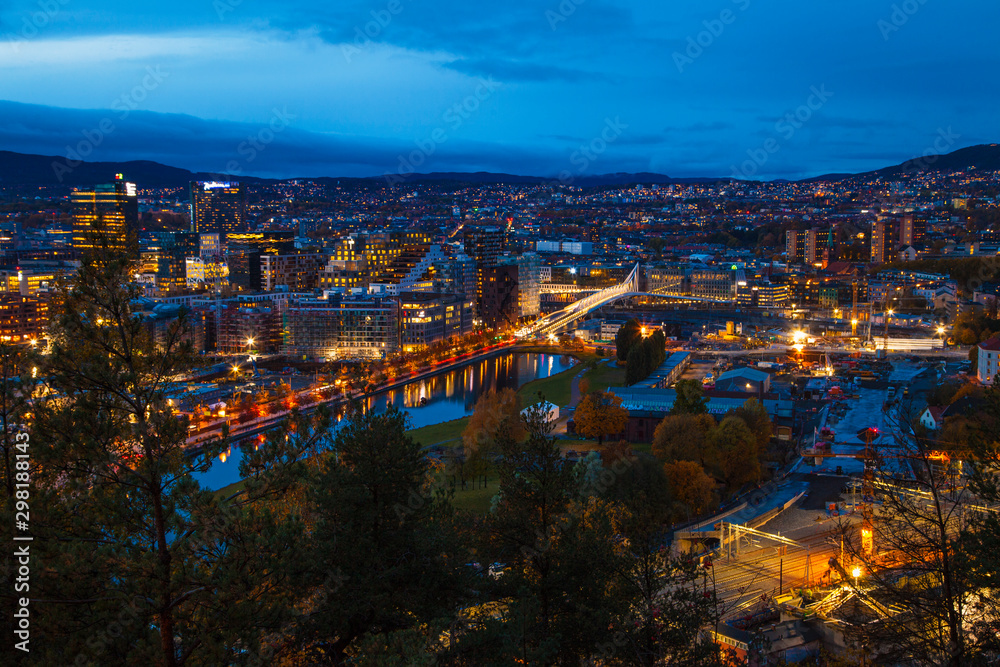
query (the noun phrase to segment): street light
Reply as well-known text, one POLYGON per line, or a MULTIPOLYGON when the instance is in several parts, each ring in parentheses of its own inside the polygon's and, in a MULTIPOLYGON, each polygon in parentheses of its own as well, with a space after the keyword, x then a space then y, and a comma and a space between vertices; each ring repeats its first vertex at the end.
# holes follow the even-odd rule
POLYGON ((860 578, 861 572, 861 568, 857 566, 853 568, 852 573, 853 576, 855 581, 855 587, 857 587, 858 581, 859 576, 860 578))

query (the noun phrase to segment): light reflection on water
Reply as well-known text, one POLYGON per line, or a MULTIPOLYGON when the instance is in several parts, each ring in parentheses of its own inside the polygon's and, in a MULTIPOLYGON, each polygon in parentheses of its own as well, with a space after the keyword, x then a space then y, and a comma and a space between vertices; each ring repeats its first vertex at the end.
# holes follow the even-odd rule
MULTIPOLYGON (((409 414, 411 429, 445 422, 470 414, 480 394, 491 389, 516 388, 530 381, 560 373, 576 363, 574 358, 558 355, 531 353, 514 353, 484 360, 438 375, 409 383, 400 388, 374 395, 363 401, 367 410, 383 411, 392 403, 409 414)), ((239 480, 239 464, 243 454, 234 457, 231 448, 219 458, 208 472, 197 475, 198 481, 209 489, 221 488, 239 480)))

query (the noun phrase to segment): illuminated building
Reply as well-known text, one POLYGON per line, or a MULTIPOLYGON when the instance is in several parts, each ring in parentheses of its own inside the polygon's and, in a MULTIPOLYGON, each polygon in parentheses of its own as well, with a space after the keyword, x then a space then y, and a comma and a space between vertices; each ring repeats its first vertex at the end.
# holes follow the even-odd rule
POLYGON ((149 232, 143 234, 140 244, 142 266, 141 273, 146 275, 145 282, 155 285, 157 293, 168 294, 183 291, 187 286, 186 258, 197 256, 200 250, 198 234, 189 232, 149 232))
POLYGON ((672 265, 664 267, 647 267, 645 273, 646 291, 674 295, 684 295, 691 291, 684 266, 672 265))
POLYGON ((138 224, 138 202, 135 183, 125 182, 121 174, 117 174, 115 183, 95 186, 92 190, 74 190, 70 195, 73 211, 73 224, 72 243, 75 250, 84 252, 95 248, 96 234, 106 235, 109 248, 126 249, 128 235, 136 232, 138 224))
POLYGON ((419 351, 434 343, 456 336, 461 336, 472 332, 473 327, 474 301, 457 294, 407 293, 399 296, 400 322, 400 347, 405 352, 419 351))
POLYGON ((406 245, 393 260, 373 275, 369 286, 371 291, 393 295, 412 290, 422 281, 428 281, 431 288, 437 270, 434 265, 446 259, 439 245, 421 244, 406 245))
POLYGON ((47 291, 55 286, 58 280, 75 272, 75 269, 66 268, 46 269, 37 268, 33 269, 25 268, 23 269, 0 271, 0 292, 7 292, 18 293, 23 296, 33 296, 42 291, 47 291))
POLYGON ((802 263, 814 265, 822 261, 824 256, 824 251, 830 251, 833 237, 832 229, 825 234, 815 228, 801 231, 791 230, 786 231, 786 262, 791 263, 802 263))
POLYGON ((481 319, 487 319, 483 314, 485 306, 484 302, 486 278, 490 270, 497 266, 498 260, 506 247, 506 235, 504 230, 497 227, 465 227, 464 244, 465 253, 476 261, 477 278, 476 282, 477 310, 481 319))
POLYGON ((223 236, 244 231, 246 227, 246 192, 244 186, 237 182, 212 182, 196 181, 190 183, 191 230, 195 232, 217 233, 223 236))
POLYGON ((260 256, 260 290, 267 292, 280 288, 295 292, 311 290, 317 287, 321 268, 325 265, 327 255, 320 253, 303 253, 299 254, 277 255, 264 254, 260 256))
POLYGON ((494 328, 501 328, 515 326, 520 316, 520 308, 518 286, 518 267, 515 263, 491 267, 485 271, 482 292, 482 299, 479 316, 487 327, 494 328))
POLYGON ((398 304, 395 300, 327 294, 325 298, 306 296, 296 296, 289 301, 284 314, 285 337, 281 352, 299 358, 316 360, 339 359, 381 359, 398 348, 398 304))
POLYGON ((873 223, 872 227, 870 263, 879 264, 885 263, 894 259, 895 241, 894 226, 893 221, 887 219, 873 223))
POLYGON ((927 224, 927 220, 908 213, 901 220, 899 226, 899 239, 900 245, 907 246, 922 243, 926 235, 927 224))
POLYGON ((42 294, 34 297, 11 293, 1 293, 0 298, 0 341, 21 342, 41 337, 48 320, 48 306, 47 295, 42 294))
POLYGON ((773 284, 769 282, 758 282, 754 283, 740 282, 737 287, 737 303, 742 307, 779 310, 785 308, 789 300, 789 286, 784 284, 773 284))
POLYGON ((248 352, 248 339, 254 340, 253 349, 265 354, 277 352, 282 344, 282 309, 286 301, 291 296, 287 295, 255 295, 219 300, 213 304, 216 309, 216 331, 215 342, 217 351, 224 354, 238 354, 248 352))
POLYGON ((227 263, 220 261, 198 257, 187 257, 185 261, 186 265, 186 280, 189 287, 207 287, 216 289, 228 286, 229 282, 229 273, 227 263))
POLYGON ((541 272, 540 257, 535 253, 528 252, 517 256, 516 261, 518 268, 518 292, 520 307, 520 317, 536 316, 540 314, 540 294, 541 272))

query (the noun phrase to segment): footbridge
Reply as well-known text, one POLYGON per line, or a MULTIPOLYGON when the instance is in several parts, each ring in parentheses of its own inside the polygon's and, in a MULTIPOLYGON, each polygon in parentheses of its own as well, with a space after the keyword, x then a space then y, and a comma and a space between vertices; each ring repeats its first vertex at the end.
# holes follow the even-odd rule
POLYGON ((542 317, 532 324, 516 332, 517 338, 530 338, 555 333, 587 315, 593 311, 617 301, 629 298, 643 296, 677 300, 687 302, 730 303, 726 300, 693 296, 640 291, 639 280, 639 265, 637 263, 626 279, 620 284, 593 293, 567 306, 563 309, 542 317))

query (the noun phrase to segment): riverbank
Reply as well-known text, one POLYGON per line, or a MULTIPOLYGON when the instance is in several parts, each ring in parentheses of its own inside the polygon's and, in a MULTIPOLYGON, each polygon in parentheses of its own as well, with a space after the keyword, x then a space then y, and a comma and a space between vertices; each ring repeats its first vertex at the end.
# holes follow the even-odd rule
MULTIPOLYGON (((504 354, 517 353, 534 353, 567 355, 579 358, 576 354, 572 354, 553 346, 519 345, 515 343, 497 345, 481 353, 468 355, 397 378, 368 392, 361 393, 303 404, 297 408, 300 413, 309 414, 322 404, 332 408, 340 407, 357 400, 364 400, 405 386, 411 383, 430 378, 475 363, 485 361, 504 354)), ((230 438, 238 441, 254 437, 274 427, 292 412, 287 410, 251 421, 244 425, 230 425, 230 438), (242 427, 234 430, 233 426, 242 427)), ((198 454, 204 443, 221 435, 221 425, 207 432, 202 432, 190 437, 186 451, 190 454, 198 454)), ((315 392, 315 387, 296 393, 298 400, 315 392)))
MULTIPOLYGON (((501 363, 492 359, 509 355, 522 358, 545 354, 551 358, 541 368, 535 361, 526 377, 523 368, 517 382, 524 382, 520 389, 526 403, 541 389, 548 395, 548 387, 568 386, 573 373, 581 368, 581 363, 593 361, 596 355, 544 345, 513 345, 499 347, 471 357, 467 357, 455 363, 443 364, 429 372, 419 373, 402 378, 393 385, 387 385, 364 395, 354 396, 350 400, 363 400, 374 399, 380 405, 397 389, 395 403, 401 403, 403 394, 399 390, 399 384, 419 385, 424 382, 435 382, 440 389, 444 387, 442 379, 427 380, 432 377, 464 372, 466 368, 487 362, 494 365, 501 363), (555 384, 541 384, 557 376, 560 380, 555 384), (556 372, 552 377, 537 377, 547 372, 556 372), (570 362, 565 361, 567 356, 572 358, 570 362), (556 358, 553 368, 552 357, 556 358)), ((435 412, 424 414, 423 404, 415 409, 414 417, 421 426, 408 430, 424 447, 443 441, 452 441, 447 445, 452 447, 461 442, 461 433, 468 421, 467 417, 426 425, 437 416, 435 412)), ((287 414, 270 416, 266 423, 250 423, 246 429, 231 435, 231 443, 237 444, 274 428, 287 414)), ((227 473, 216 471, 214 467, 209 475, 216 479, 218 486, 208 484, 209 488, 219 488, 221 494, 238 492, 240 483, 227 473)), ((331 407, 343 406, 346 400, 342 398, 325 402, 331 407)), ((299 408, 302 413, 315 410, 319 402, 299 408)), ((426 410, 432 410, 435 404, 433 399, 426 410)), ((459 401, 458 415, 463 412, 459 401)), ((222 465, 232 466, 234 460, 222 465)), ((472 403, 465 402, 466 410, 472 403)), ((439 416, 447 419, 446 414, 439 416)))

